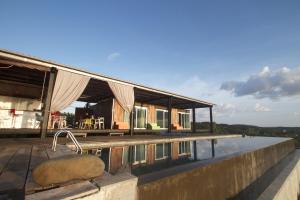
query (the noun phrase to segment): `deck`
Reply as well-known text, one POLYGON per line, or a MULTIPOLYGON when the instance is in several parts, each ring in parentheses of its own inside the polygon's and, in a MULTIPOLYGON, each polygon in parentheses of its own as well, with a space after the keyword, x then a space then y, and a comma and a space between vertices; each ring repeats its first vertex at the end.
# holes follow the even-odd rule
POLYGON ((0 160, 0 199, 24 199, 26 195, 26 199, 50 199, 51 195, 56 195, 60 196, 66 192, 59 188, 69 188, 68 196, 76 196, 75 192, 78 194, 84 192, 89 193, 95 188, 87 181, 78 181, 57 185, 53 185, 46 187, 42 187, 35 183, 32 178, 32 170, 40 163, 46 160, 55 158, 66 155, 74 154, 75 153, 63 145, 59 145, 56 152, 53 152, 49 144, 36 141, 17 142, 12 140, 5 140, 7 145, 5 145, 1 141, 0 160), (43 192, 43 198, 39 197, 40 191, 48 190, 50 189, 54 189, 50 194, 45 196, 45 192, 43 192))

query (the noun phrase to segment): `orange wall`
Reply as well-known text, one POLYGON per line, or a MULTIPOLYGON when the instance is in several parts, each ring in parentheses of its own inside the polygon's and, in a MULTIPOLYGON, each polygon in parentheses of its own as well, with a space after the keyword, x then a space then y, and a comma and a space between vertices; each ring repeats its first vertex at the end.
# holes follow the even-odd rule
MULTIPOLYGON (((144 104, 136 102, 135 105, 138 106, 147 107, 147 119, 148 123, 156 123, 156 109, 162 109, 167 110, 167 107, 159 106, 158 105, 144 104)), ((114 99, 114 121, 117 122, 124 122, 124 110, 120 105, 116 99, 114 99)), ((178 123, 178 112, 183 112, 186 110, 180 109, 172 109, 172 124, 177 123, 178 123)))

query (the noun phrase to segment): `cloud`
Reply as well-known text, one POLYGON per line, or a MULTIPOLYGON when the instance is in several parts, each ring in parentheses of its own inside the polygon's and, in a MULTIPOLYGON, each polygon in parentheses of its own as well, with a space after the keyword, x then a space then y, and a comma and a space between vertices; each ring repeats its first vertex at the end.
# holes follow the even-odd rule
POLYGON ((254 107, 254 110, 257 112, 269 112, 272 110, 270 108, 262 105, 258 103, 256 103, 254 107))
POLYGON ((107 58, 108 61, 112 61, 116 59, 121 56, 121 54, 117 52, 115 52, 110 54, 109 54, 107 58))
MULTIPOLYGON (((226 116, 231 117, 236 113, 238 109, 237 108, 234 104, 228 103, 221 103, 223 104, 216 105, 214 106, 213 111, 213 116, 215 117, 219 117, 226 116)), ((209 121, 210 114, 208 109, 197 109, 196 117, 198 121, 198 119, 200 119, 205 121, 209 121)))
POLYGON ((214 89, 204 81, 203 81, 197 76, 193 76, 189 78, 188 78, 181 84, 176 84, 176 88, 173 89, 175 92, 189 96, 196 97, 206 98, 212 96, 214 93, 214 89))
POLYGON ((300 95, 300 68, 296 68, 292 69, 285 67, 278 70, 273 71, 268 67, 264 67, 258 74, 252 75, 245 81, 231 81, 225 82, 221 85, 221 89, 233 92, 234 96, 240 96, 251 95, 257 98, 265 98, 276 99, 287 96, 295 96, 300 95))
POLYGON ((228 116, 232 116, 237 112, 237 108, 234 104, 228 103, 221 103, 223 104, 216 105, 214 109, 214 115, 218 117, 221 116, 227 115, 228 116))

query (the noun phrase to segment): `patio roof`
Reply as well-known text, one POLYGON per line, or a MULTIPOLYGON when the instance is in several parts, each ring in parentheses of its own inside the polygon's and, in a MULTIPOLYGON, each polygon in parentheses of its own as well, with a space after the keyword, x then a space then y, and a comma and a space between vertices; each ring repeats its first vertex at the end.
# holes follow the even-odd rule
MULTIPOLYGON (((0 63, 1 67, 10 66, 14 66, 23 67, 25 70, 21 70, 16 67, 11 69, 16 71, 12 73, 7 70, 3 70, 8 72, 0 77, 1 80, 7 80, 9 76, 11 81, 15 81, 19 79, 24 80, 24 77, 28 84, 39 85, 42 83, 44 76, 42 71, 49 71, 53 68, 55 68, 66 71, 91 77, 90 82, 81 96, 78 100, 88 102, 97 102, 114 96, 108 86, 107 81, 115 82, 127 85, 133 86, 135 90, 135 98, 137 102, 149 103, 159 105, 168 105, 168 97, 172 97, 172 107, 184 109, 195 107, 196 108, 207 107, 211 107, 215 104, 201 100, 188 97, 170 92, 161 90, 146 86, 102 75, 89 72, 53 62, 9 51, 0 49, 0 63), (34 69, 28 71, 34 71, 34 78, 30 79, 26 79, 26 75, 30 72, 26 72, 25 68, 34 69)), ((48 77, 46 75, 46 82, 48 81, 48 77)))

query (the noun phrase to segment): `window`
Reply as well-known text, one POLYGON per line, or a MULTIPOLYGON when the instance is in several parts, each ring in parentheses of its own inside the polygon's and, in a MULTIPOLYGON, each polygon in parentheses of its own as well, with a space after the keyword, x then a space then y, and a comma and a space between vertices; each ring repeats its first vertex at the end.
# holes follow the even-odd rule
POLYGON ((133 160, 133 164, 138 164, 147 162, 146 161, 146 146, 144 145, 135 145, 134 147, 133 160))
POLYGON ((163 110, 157 109, 156 112, 156 121, 158 126, 160 126, 160 128, 168 128, 168 112, 167 110, 163 110))
POLYGON ((136 106, 135 109, 135 113, 134 128, 141 129, 145 129, 147 124, 147 108, 145 107, 140 107, 136 106))
POLYGON ((184 112, 179 112, 178 115, 178 119, 179 125, 183 127, 184 129, 188 129, 191 128, 190 118, 190 114, 189 112, 183 113, 184 112))
POLYGON ((155 160, 158 160, 167 158, 169 156, 170 144, 171 143, 162 143, 160 144, 156 144, 155 147, 155 160))
POLYGON ((181 155, 186 154, 190 154, 191 152, 190 141, 183 141, 185 142, 180 142, 179 145, 179 154, 181 155))

